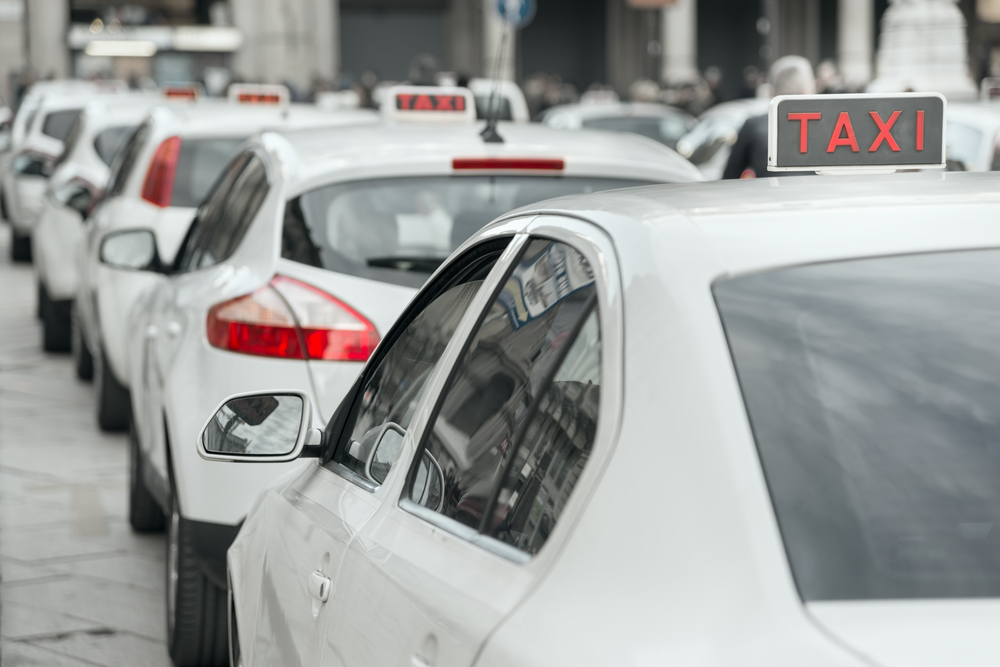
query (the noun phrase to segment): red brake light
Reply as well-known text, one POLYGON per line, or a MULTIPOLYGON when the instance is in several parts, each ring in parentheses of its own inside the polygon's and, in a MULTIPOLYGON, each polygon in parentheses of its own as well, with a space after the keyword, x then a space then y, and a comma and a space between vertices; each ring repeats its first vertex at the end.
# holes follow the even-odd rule
POLYGON ((346 304, 310 285, 282 276, 276 276, 271 283, 250 294, 219 304, 210 309, 207 320, 207 335, 210 344, 215 347, 245 354, 297 359, 303 358, 348 361, 366 361, 380 339, 373 325, 346 304))
POLYGON ((161 207, 168 207, 171 202, 177 167, 182 142, 180 137, 174 136, 163 141, 158 147, 149 166, 141 194, 143 199, 161 207))
POLYGON ((564 159, 542 158, 453 158, 453 170, 528 170, 561 171, 565 169, 564 159))

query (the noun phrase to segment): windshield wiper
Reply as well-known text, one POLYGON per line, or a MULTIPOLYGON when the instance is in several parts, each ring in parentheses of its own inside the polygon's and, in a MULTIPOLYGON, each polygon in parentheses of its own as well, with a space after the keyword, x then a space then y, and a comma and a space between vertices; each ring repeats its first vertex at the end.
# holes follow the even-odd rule
POLYGON ((404 271, 409 271, 423 273, 432 273, 444 262, 446 258, 425 256, 387 256, 385 257, 375 257, 367 259, 367 265, 371 267, 389 268, 404 271))

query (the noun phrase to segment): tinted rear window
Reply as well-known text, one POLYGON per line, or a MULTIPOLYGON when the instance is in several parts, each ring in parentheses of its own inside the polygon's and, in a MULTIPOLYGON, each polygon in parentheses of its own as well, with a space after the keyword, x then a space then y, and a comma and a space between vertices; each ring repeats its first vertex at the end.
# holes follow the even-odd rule
POLYGON ((120 126, 105 129, 96 136, 94 140, 94 147, 96 152, 102 161, 110 167, 116 155, 131 137, 139 126, 120 126))
POLYGON ((807 600, 1000 597, 1000 298, 1000 249, 893 257, 782 269, 720 282, 714 289, 790 563, 802 597, 807 600))
POLYGON ((54 112, 50 113, 45 117, 42 128, 42 133, 64 142, 68 136, 81 112, 79 109, 54 112))
POLYGON ((227 138, 225 139, 184 139, 180 151, 172 196, 171 205, 181 207, 197 207, 202 203, 217 179, 234 156, 236 150, 243 142, 245 138, 227 138))
POLYGON ((362 277, 418 287, 450 253, 482 227, 507 211, 553 197, 643 185, 650 183, 607 178, 504 176, 431 176, 347 182, 316 189, 288 203, 285 216, 282 256, 288 259, 362 277))

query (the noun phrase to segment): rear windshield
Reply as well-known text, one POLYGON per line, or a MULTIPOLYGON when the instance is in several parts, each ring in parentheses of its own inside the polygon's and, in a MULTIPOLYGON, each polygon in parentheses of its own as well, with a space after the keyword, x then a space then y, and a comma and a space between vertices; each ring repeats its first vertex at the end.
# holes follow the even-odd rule
POLYGON ((66 110, 49 113, 44 120, 42 128, 42 133, 61 141, 65 141, 74 125, 81 112, 78 108, 73 110, 66 110))
POLYGON ((587 119, 582 122, 583 128, 621 132, 628 132, 641 135, 655 140, 672 148, 676 148, 677 141, 694 126, 693 119, 687 119, 682 116, 665 116, 661 117, 611 117, 587 119))
POLYGON ((646 182, 606 178, 505 176, 433 176, 360 181, 336 184, 309 192, 290 202, 286 208, 282 255, 287 259, 357 276, 418 287, 450 253, 480 228, 507 211, 553 197, 650 184, 646 182))
POLYGON ((1000 249, 892 257, 790 268, 720 282, 714 288, 786 550, 800 593, 805 600, 1000 597, 1000 249))
POLYGON ((99 133, 94 140, 94 147, 96 152, 102 161, 110 167, 115 157, 119 151, 131 137, 138 127, 137 125, 132 125, 107 128, 99 133))
POLYGON ((234 155, 236 150, 246 138, 226 138, 224 139, 184 139, 181 145, 171 202, 171 206, 182 207, 197 207, 203 202, 217 179, 234 155))

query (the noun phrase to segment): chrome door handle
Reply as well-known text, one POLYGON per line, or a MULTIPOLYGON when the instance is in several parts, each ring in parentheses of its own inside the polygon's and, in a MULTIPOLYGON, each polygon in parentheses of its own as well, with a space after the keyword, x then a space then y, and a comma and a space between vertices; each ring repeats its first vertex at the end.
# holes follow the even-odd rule
POLYGON ((176 338, 181 332, 182 328, 180 323, 175 321, 167 322, 166 329, 168 336, 172 338, 176 338))
POLYGON ((310 595, 321 602, 325 603, 328 599, 332 585, 332 580, 321 573, 322 572, 316 571, 310 575, 309 584, 309 591, 310 595))

